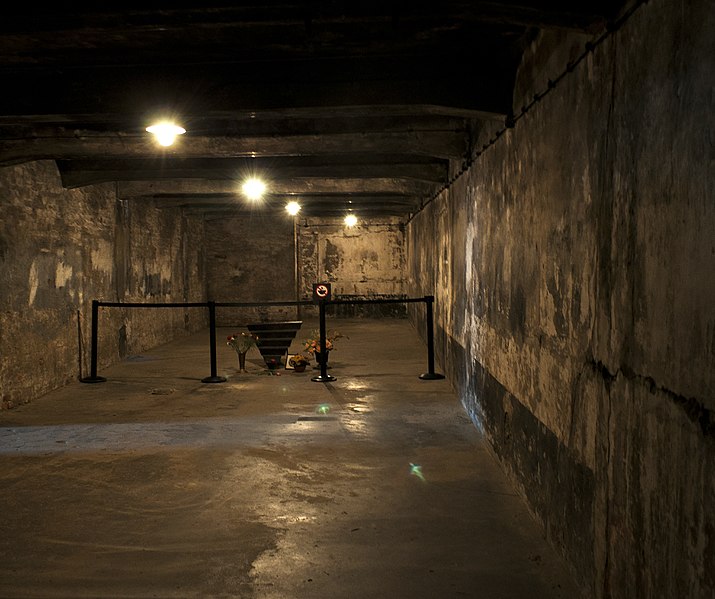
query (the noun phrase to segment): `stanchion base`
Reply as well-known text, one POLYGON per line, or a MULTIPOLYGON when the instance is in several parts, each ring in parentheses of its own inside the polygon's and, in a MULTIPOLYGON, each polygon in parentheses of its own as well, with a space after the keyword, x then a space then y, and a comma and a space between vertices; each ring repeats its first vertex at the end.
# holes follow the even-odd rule
POLYGON ((331 375, 326 375, 324 378, 321 374, 317 376, 313 377, 312 376, 311 381, 316 382, 329 382, 337 380, 337 378, 331 375))
POLYGON ((435 373, 424 373, 419 376, 420 379, 425 380, 438 380, 445 379, 445 376, 441 374, 435 373))
POLYGON ((205 378, 200 382, 207 383, 219 383, 226 382, 227 379, 225 377, 217 376, 210 376, 205 378))
POLYGON ((80 382, 85 383, 99 383, 106 382, 106 378, 99 376, 90 377, 92 376, 88 377, 80 378, 80 382))

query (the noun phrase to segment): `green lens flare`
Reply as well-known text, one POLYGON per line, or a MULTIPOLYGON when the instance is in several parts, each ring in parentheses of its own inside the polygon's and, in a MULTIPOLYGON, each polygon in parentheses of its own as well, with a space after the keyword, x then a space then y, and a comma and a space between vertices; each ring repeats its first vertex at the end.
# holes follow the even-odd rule
POLYGON ((426 482, 426 480, 422 472, 422 468, 421 466, 416 464, 410 463, 410 468, 411 468, 410 472, 424 482, 426 482))

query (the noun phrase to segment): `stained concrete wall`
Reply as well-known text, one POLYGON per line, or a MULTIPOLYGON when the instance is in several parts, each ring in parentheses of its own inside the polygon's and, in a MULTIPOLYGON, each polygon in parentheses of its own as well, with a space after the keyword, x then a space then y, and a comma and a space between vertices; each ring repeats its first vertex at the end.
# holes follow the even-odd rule
MULTIPOLYGON (((208 216, 206 223, 207 287, 209 299, 219 302, 252 303, 287 302, 296 301, 295 266, 295 243, 293 219, 284 214, 273 212, 257 212, 234 216, 208 216)), ((217 310, 217 323, 221 326, 240 326, 248 323, 297 319, 297 308, 279 307, 221 308, 217 310)))
MULTIPOLYGON (((206 222, 207 282, 209 298, 219 302, 270 302, 311 300, 313 283, 326 281, 331 283, 334 297, 345 299, 383 299, 404 297, 403 281, 405 269, 405 241, 404 226, 396 219, 366 219, 354 228, 347 228, 341 220, 328 218, 287 218, 284 213, 264 212, 249 215, 211 217, 206 222)), ((223 326, 241 326, 251 322, 300 319, 318 314, 314 306, 303 306, 298 309, 291 307, 219 308, 216 321, 223 326)), ((397 304, 331 306, 327 314, 336 317, 357 317, 406 316, 405 305, 397 304)))
MULTIPOLYGON (((0 362, 0 391, 3 409, 27 402, 78 377, 81 363, 83 376, 88 374, 91 312, 91 301, 204 301, 202 241, 203 223, 174 210, 158 210, 147 204, 118 200, 111 185, 100 185, 74 190, 63 189, 54 161, 41 161, 0 169, 0 362)), ((205 310, 126 310, 113 308, 100 310, 99 367, 105 366, 125 356, 165 342, 178 335, 206 326, 205 310)))
MULTIPOLYGON (((483 141, 495 140, 460 178, 407 226, 409 292, 436 294, 437 354, 477 426, 484 431, 495 453, 544 526, 549 540, 568 557, 588 597, 715 597, 715 439, 715 240, 713 84, 715 69, 715 5, 707 0, 684 3, 656 0, 641 6, 622 28, 597 47, 503 135, 488 130, 483 141)), ((516 112, 561 72, 583 46, 580 36, 543 36, 527 51, 517 85, 516 112)))
MULTIPOLYGON (((335 299, 357 300, 372 299, 391 299, 404 297, 405 249, 405 235, 404 226, 399 219, 391 218, 362 219, 355 227, 347 227, 338 219, 314 219, 302 219, 297 230, 299 254, 299 282, 301 295, 308 298, 312 297, 312 287, 314 282, 330 282, 335 299)), ((337 317, 360 317, 407 316, 404 304, 349 305, 345 304, 328 307, 327 314, 337 317)), ((305 313, 315 313, 315 308, 304 308, 305 313)))

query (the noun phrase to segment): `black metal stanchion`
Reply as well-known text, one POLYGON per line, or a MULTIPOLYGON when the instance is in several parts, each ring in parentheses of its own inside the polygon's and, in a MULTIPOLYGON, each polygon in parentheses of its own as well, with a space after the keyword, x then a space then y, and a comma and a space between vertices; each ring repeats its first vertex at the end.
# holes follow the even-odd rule
POLYGON ((217 375, 216 335, 216 327, 215 304, 214 300, 208 302, 210 326, 210 355, 211 375, 201 380, 204 383, 218 383, 225 382, 226 378, 217 375))
POLYGON ((79 372, 78 378, 81 382, 83 369, 83 346, 81 324, 81 317, 80 310, 77 310, 77 317, 78 339, 78 374, 79 372))
POLYGON ((428 372, 420 375, 419 379, 426 380, 435 380, 444 379, 446 376, 434 372, 434 335, 433 308, 434 296, 425 296, 426 308, 427 336, 428 362, 428 372))
POLYGON ((320 300, 319 304, 320 340, 319 340, 321 351, 321 362, 320 360, 321 374, 318 376, 312 377, 310 381, 317 382, 328 382, 337 380, 336 377, 327 374, 328 351, 326 347, 326 330, 325 307, 325 300, 320 300))
POLYGON ((82 378, 79 380, 84 383, 99 383, 104 382, 108 379, 97 375, 98 347, 98 320, 99 300, 93 300, 92 303, 91 328, 91 367, 90 376, 82 378))

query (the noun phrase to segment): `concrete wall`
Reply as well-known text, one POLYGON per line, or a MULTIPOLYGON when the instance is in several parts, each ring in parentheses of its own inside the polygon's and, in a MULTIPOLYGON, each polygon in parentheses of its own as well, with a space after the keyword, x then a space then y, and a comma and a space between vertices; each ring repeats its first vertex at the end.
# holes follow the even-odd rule
MULTIPOLYGON (((210 216, 206 220, 207 291, 209 299, 219 302, 255 303, 268 302, 296 301, 295 266, 295 247, 293 219, 283 213, 269 212, 257 212, 235 216, 210 216)), ((296 307, 256 307, 252 308, 220 308, 217 312, 217 323, 221 326, 243 325, 247 323, 277 320, 295 320, 297 315, 296 307)))
MULTIPOLYGON (((489 130, 483 140, 497 139, 455 183, 407 226, 410 293, 436 293, 437 353, 471 416, 545 528, 549 540, 568 557, 588 597, 715 597, 715 329, 715 148, 713 76, 715 69, 715 4, 707 0, 684 3, 659 0, 642 5, 626 24, 571 71, 511 129, 498 138, 489 130)), ((581 37, 555 36, 538 38, 526 55, 517 86, 516 110, 549 85, 583 47, 581 37)))
MULTIPOLYGON (((301 219, 298 229, 299 261, 299 284, 303 297, 311 297, 313 282, 331 282, 333 297, 345 299, 390 299, 404 296, 405 248, 405 228, 397 218, 362 219, 356 227, 348 228, 338 219, 301 219)), ((338 317, 357 317, 406 316, 404 304, 380 304, 376 305, 338 305, 328 308, 328 314, 338 317)), ((316 312, 313 308, 307 308, 306 313, 316 312)))
MULTIPOLYGON (((391 297, 401 294, 404 263, 404 231, 397 223, 368 223, 349 232, 334 221, 304 221, 297 235, 292 220, 282 214, 264 213, 234 218, 210 219, 205 225, 202 216, 189 216, 179 210, 159 207, 149 200, 118 199, 111 183, 70 190, 63 188, 55 165, 51 160, 0 168, 0 396, 3 409, 27 402, 78 377, 89 373, 91 301, 176 302, 206 300, 252 302, 307 299, 317 278, 333 281, 337 295, 391 297), (300 287, 296 287, 296 254, 300 271, 300 287)), ((100 309, 99 370, 116 361, 207 325, 206 309, 173 310, 104 308, 100 309)), ((248 310, 219 309, 219 325, 242 324, 254 320, 294 319, 299 316, 295 307, 248 310)))
MULTIPOLYGON (((334 296, 346 299, 393 298, 402 296, 405 263, 404 228, 396 219, 363 220, 358 226, 347 228, 339 219, 300 218, 295 221, 281 213, 268 212, 237 216, 219 216, 208 218, 206 227, 208 297, 218 302, 267 302, 311 300, 313 283, 327 281, 331 283, 334 296)), ((243 325, 252 321, 291 320, 316 315, 317 311, 312 305, 298 309, 290 307, 220 308, 217 313, 218 324, 224 326, 243 325)), ((404 305, 388 304, 371 306, 332 306, 327 312, 332 316, 406 316, 404 305)))
MULTIPOLYGON (((63 189, 54 162, 42 161, 0 169, 0 367, 0 393, 3 409, 27 402, 78 377, 80 366, 80 324, 83 349, 81 356, 83 375, 88 373, 91 307, 93 298, 108 301, 203 301, 205 297, 203 283, 202 222, 185 218, 179 211, 154 209, 151 205, 117 200, 112 184, 72 190, 63 189)), ((99 369, 122 357, 168 341, 179 334, 205 326, 205 310, 100 310, 99 369)))

